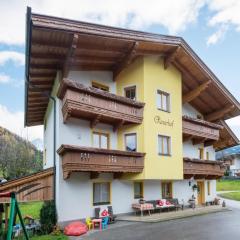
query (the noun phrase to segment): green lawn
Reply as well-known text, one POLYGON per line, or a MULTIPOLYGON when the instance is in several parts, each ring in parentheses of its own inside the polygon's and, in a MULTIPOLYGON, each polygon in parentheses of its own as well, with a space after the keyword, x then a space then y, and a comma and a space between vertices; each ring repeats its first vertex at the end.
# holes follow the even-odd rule
POLYGON ((20 210, 22 214, 23 217, 27 215, 29 215, 33 217, 35 219, 39 219, 40 210, 43 204, 43 202, 31 202, 27 203, 21 203, 19 204, 20 210))
POLYGON ((230 193, 225 193, 218 195, 224 198, 233 200, 240 201, 240 192, 228 192, 230 193))
POLYGON ((240 191, 240 180, 220 180, 218 181, 217 182, 217 191, 240 191))
POLYGON ((63 235, 56 236, 48 235, 44 235, 42 236, 36 236, 31 238, 31 240, 68 240, 68 237, 63 235))

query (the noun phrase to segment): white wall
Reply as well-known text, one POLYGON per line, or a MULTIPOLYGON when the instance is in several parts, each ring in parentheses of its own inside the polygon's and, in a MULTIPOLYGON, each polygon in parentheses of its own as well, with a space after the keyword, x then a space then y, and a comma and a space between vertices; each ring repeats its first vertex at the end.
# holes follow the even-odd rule
POLYGON ((236 169, 240 169, 240 157, 235 156, 234 159, 234 164, 230 166, 231 171, 232 170, 236 169))
POLYGON ((193 118, 197 118, 198 115, 202 116, 203 115, 199 112, 189 104, 187 103, 185 104, 183 104, 182 107, 182 115, 184 116, 188 116, 193 118))
POLYGON ((99 83, 109 86, 109 91, 112 93, 116 93, 116 82, 113 81, 113 75, 111 71, 70 71, 68 76, 68 80, 69 79, 76 81, 77 81, 87 86, 92 86, 92 83, 93 81, 99 83))
MULTIPOLYGON (((203 144, 199 144, 195 145, 192 144, 192 141, 188 141, 183 143, 183 157, 195 158, 199 159, 199 151, 198 149, 203 147, 205 146, 203 144)), ((206 159, 206 152, 209 152, 209 160, 216 160, 215 157, 215 148, 214 150, 213 146, 209 146, 204 148, 204 159, 206 159)))
POLYGON ((196 181, 192 181, 191 184, 191 186, 189 186, 189 180, 183 180, 181 181, 174 181, 173 184, 173 198, 178 198, 179 202, 180 203, 186 205, 188 204, 188 200, 192 197, 193 194, 197 199, 197 194, 195 190, 193 193, 192 187, 195 183, 196 185, 196 181))
POLYGON ((205 183, 205 201, 213 201, 216 197, 217 196, 216 189, 216 180, 206 180, 204 181, 205 183), (210 183, 210 195, 208 195, 208 189, 207 182, 209 181, 210 183))

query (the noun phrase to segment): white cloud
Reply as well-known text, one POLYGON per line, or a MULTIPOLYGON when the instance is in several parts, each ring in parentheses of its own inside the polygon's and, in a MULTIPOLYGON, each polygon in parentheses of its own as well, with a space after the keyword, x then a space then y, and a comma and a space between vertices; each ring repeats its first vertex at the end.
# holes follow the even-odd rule
POLYGON ((240 116, 236 117, 235 117, 226 121, 227 123, 231 128, 238 138, 239 140, 240 138, 240 116))
POLYGON ((22 137, 31 141, 35 139, 43 139, 43 127, 41 126, 37 126, 24 128, 24 114, 22 111, 14 112, 9 111, 6 106, 0 105, 0 126, 5 128, 18 135, 22 137))
POLYGON ((204 5, 207 0, 166 0, 123 0, 119 1, 107 0, 68 0, 67 2, 64 0, 41 0, 37 1, 29 0, 1 0, 0 5, 1 13, 0 18, 0 22, 5 23, 0 25, 0 42, 8 44, 24 44, 25 36, 25 18, 26 6, 28 5, 32 7, 33 12, 80 20, 88 21, 116 26, 142 29, 154 25, 160 25, 166 28, 170 34, 174 34, 184 30, 190 24, 194 23, 198 17, 199 11, 204 5))
POLYGON ((3 65, 9 61, 10 61, 18 65, 24 65, 25 61, 25 55, 22 53, 14 51, 0 51, 0 65, 3 65))
POLYGON ((3 83, 8 83, 10 81, 10 77, 7 75, 3 73, 0 73, 0 84, 3 83))
POLYGON ((240 1, 238 0, 211 0, 208 5, 209 9, 213 12, 212 18, 211 16, 208 22, 209 26, 216 27, 218 28, 218 31, 208 38, 208 45, 217 43, 224 35, 228 27, 232 26, 234 27, 236 31, 240 31, 240 1), (224 32, 223 25, 225 29, 225 31, 224 32))
POLYGON ((210 36, 209 36, 207 40, 207 44, 208 46, 216 44, 216 43, 222 39, 223 39, 224 36, 227 31, 227 29, 228 27, 224 25, 225 26, 220 27, 217 31, 210 36))

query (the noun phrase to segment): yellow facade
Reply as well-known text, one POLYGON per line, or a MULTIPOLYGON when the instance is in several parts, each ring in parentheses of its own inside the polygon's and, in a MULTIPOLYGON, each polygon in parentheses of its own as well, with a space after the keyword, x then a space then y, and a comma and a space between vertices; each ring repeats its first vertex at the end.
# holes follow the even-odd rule
POLYGON ((118 148, 124 150, 124 133, 137 133, 137 151, 146 153, 143 174, 125 176, 135 179, 161 179, 165 180, 170 179, 183 179, 183 165, 182 142, 182 86, 181 73, 173 67, 169 67, 166 71, 163 66, 163 59, 160 57, 143 57, 138 59, 119 75, 117 81, 117 94, 122 95, 124 94, 124 88, 129 86, 136 85, 137 89, 137 100, 145 103, 144 112, 144 119, 142 124, 134 126, 127 126, 118 131, 118 148), (162 156, 158 154, 158 134, 172 137, 171 138, 171 156, 162 156), (161 90, 170 94, 170 112, 165 112, 157 109, 157 90, 161 90), (160 121, 156 121, 156 118, 163 120, 160 125, 160 121), (164 124, 164 122, 169 122, 172 124, 164 124))

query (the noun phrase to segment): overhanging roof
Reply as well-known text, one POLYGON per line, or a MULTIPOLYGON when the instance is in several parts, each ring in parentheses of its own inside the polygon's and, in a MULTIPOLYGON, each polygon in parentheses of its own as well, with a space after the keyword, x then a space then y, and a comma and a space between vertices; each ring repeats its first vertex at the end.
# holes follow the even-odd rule
POLYGON ((63 70, 63 75, 67 68, 74 70, 106 70, 113 71, 115 76, 126 66, 130 59, 133 60, 140 56, 150 55, 165 56, 165 67, 171 64, 178 68, 182 72, 183 80, 183 95, 190 92, 210 80, 209 86, 191 101, 191 105, 204 115, 226 120, 240 114, 240 104, 223 85, 212 72, 194 52, 186 42, 182 38, 148 33, 117 28, 71 20, 35 14, 31 14, 29 9, 27 16, 26 73, 26 79, 31 84, 26 84, 25 93, 25 125, 30 126, 42 124, 49 99, 43 92, 50 93, 52 88, 55 77, 58 70, 63 70), (225 109, 220 116, 218 113, 225 109))

